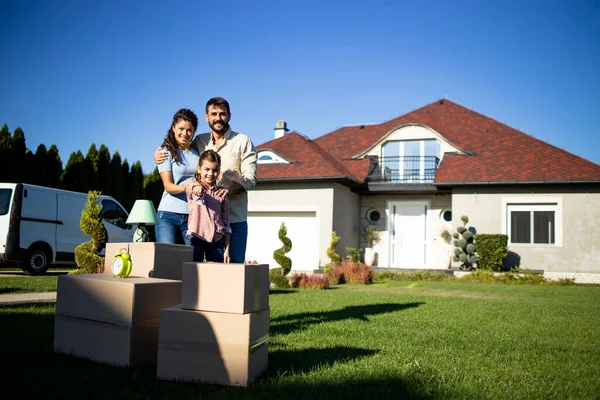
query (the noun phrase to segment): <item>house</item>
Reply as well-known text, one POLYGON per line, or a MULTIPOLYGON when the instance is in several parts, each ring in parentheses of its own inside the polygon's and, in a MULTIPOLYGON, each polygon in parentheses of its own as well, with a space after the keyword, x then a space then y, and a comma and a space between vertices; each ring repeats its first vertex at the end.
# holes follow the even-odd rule
POLYGON ((529 269, 542 270, 550 277, 577 277, 578 281, 600 281, 600 166, 551 145, 447 99, 442 99, 384 123, 344 127, 312 140, 288 129, 284 121, 278 121, 274 139, 258 146, 258 184, 249 194, 249 237, 247 258, 275 265, 271 253, 282 245, 276 234, 283 221, 294 246, 287 255, 293 260, 293 271, 311 271, 323 267, 329 260, 326 254, 333 231, 342 238, 336 249, 344 257, 346 247, 366 247, 361 232, 367 224, 374 224, 381 233, 381 239, 374 247, 377 254, 376 264, 379 268, 446 269, 450 266, 452 248, 440 236, 443 230, 455 231, 463 215, 469 216, 469 226, 479 233, 500 233, 509 235, 509 255, 507 263, 529 269))

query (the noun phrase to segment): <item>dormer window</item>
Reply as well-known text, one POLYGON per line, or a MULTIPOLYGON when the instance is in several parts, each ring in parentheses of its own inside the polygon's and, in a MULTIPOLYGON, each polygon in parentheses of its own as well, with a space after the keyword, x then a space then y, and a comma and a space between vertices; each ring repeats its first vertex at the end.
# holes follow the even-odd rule
POLYGON ((382 156, 381 158, 384 180, 400 182, 433 182, 440 159, 440 143, 436 140, 428 140, 391 140, 386 142, 382 147, 382 156))
POLYGON ((263 150, 258 152, 257 157, 258 158, 257 163, 260 164, 273 164, 282 163, 286 164, 290 162, 286 160, 282 157, 271 151, 267 150, 263 150))

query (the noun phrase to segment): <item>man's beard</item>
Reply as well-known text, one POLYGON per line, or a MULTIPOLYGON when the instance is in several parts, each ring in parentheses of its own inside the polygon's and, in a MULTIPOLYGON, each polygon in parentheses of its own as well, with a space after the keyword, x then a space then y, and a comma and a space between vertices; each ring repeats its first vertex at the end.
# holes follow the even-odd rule
POLYGON ((228 129, 229 128, 229 124, 221 121, 222 127, 220 128, 215 127, 216 123, 211 123, 210 126, 211 130, 216 133, 221 134, 225 133, 228 129))

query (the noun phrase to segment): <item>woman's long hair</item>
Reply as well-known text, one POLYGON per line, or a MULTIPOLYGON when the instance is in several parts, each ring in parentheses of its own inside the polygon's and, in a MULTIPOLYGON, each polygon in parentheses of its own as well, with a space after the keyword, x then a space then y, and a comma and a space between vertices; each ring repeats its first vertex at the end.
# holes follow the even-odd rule
POLYGON ((179 152, 178 154, 179 146, 177 142, 176 143, 175 134, 173 128, 181 119, 192 124, 195 134, 198 124, 198 119, 195 113, 188 109, 180 109, 173 117, 173 121, 161 146, 167 149, 176 163, 180 163, 179 152))

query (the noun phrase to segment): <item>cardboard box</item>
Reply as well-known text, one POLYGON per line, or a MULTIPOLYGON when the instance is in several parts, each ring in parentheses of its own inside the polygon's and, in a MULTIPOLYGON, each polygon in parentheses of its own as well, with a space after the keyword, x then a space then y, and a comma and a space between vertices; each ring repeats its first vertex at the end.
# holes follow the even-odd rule
POLYGON ((204 263, 187 262, 183 264, 182 279, 182 293, 181 304, 184 309, 218 312, 244 314, 269 309, 269 267, 265 264, 228 264, 208 262, 204 263))
POLYGON ((246 386, 268 368, 268 346, 270 315, 269 309, 254 313, 244 314, 233 314, 186 310, 179 305, 161 310, 157 368, 157 377, 164 380, 191 381, 233 386, 246 386))
POLYGON ((179 303, 181 294, 181 281, 151 278, 115 278, 100 274, 91 275, 64 275, 58 277, 58 285, 54 337, 54 351, 115 365, 129 366, 156 364, 160 310, 179 303))
POLYGON ((116 254, 124 249, 128 251, 131 257, 132 263, 132 268, 131 277, 152 277, 157 278, 181 280, 181 270, 183 262, 189 262, 193 261, 193 246, 150 242, 137 242, 135 243, 107 243, 105 253, 105 261, 104 274, 112 277, 112 272, 111 268, 116 254))

